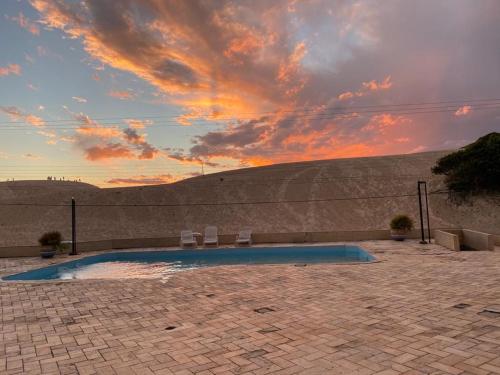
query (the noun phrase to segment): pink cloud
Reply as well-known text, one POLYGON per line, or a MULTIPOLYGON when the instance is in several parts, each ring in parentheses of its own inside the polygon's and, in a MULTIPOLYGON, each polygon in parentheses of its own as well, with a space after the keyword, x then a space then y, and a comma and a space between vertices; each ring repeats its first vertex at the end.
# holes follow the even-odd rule
POLYGON ((17 64, 8 64, 8 65, 4 67, 0 67, 0 77, 10 75, 10 74, 21 75, 21 67, 17 64))
POLYGON ((123 90, 124 91, 112 91, 108 92, 108 95, 115 98, 122 100, 129 100, 133 99, 135 95, 132 92, 123 90))
POLYGON ((27 30, 34 35, 38 35, 40 34, 40 30, 37 24, 33 22, 22 13, 20 12, 17 17, 11 17, 10 19, 13 21, 17 22, 18 25, 23 28, 27 30))
POLYGON ((362 87, 358 90, 354 92, 350 91, 344 92, 337 96, 340 101, 354 98, 355 97, 362 97, 376 91, 387 90, 392 87, 391 76, 387 76, 384 80, 380 81, 373 80, 366 82, 362 82, 362 87))
POLYGON ((37 116, 28 113, 24 113, 23 111, 18 108, 14 106, 5 107, 0 105, 0 110, 9 116, 12 120, 17 121, 23 121, 36 127, 41 127, 45 125, 45 123, 43 119, 37 116))
POLYGON ((454 113, 456 117, 465 116, 471 113, 472 109, 472 107, 468 105, 466 105, 461 107, 454 113))

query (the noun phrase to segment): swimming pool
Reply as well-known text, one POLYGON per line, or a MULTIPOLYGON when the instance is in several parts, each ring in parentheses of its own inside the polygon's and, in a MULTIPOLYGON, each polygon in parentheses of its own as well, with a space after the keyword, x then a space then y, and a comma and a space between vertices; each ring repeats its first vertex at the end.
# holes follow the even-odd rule
POLYGON ((265 264, 284 264, 289 263, 296 264, 319 263, 360 263, 372 261, 376 259, 360 247, 349 245, 342 245, 338 246, 313 246, 277 247, 230 248, 199 250, 151 251, 130 251, 104 253, 4 277, 3 280, 38 280, 71 279, 163 278, 175 272, 188 269, 221 265, 265 264))

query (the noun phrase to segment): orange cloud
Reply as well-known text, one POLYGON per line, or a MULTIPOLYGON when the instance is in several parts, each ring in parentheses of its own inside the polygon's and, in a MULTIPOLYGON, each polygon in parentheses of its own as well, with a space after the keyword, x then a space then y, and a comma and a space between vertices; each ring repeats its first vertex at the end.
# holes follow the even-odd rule
POLYGON ((149 125, 153 124, 153 121, 149 120, 127 119, 125 120, 124 120, 130 128, 135 129, 142 129, 149 125))
POLYGON ((391 76, 387 76, 383 81, 377 82, 376 80, 372 80, 367 82, 362 82, 362 88, 357 91, 353 92, 349 91, 342 93, 337 97, 340 101, 354 98, 355 97, 362 97, 368 94, 373 91, 377 91, 386 90, 390 89, 392 87, 391 76))
POLYGON ((108 92, 108 95, 115 98, 122 100, 132 100, 130 99, 134 98, 134 94, 132 92, 123 90, 125 91, 112 91, 108 92))
POLYGON ((151 185, 166 184, 174 182, 179 179, 169 174, 163 174, 159 175, 150 176, 142 175, 134 176, 126 178, 114 178, 107 181, 105 183, 116 185, 132 186, 139 185, 151 185))
POLYGON ((299 68, 301 62, 307 51, 305 43, 301 42, 296 45, 292 53, 287 60, 281 63, 279 67, 278 75, 277 79, 284 82, 289 81, 299 68))
POLYGON ((409 123, 410 121, 409 119, 403 116, 396 116, 389 113, 384 113, 386 114, 375 115, 371 117, 369 122, 363 127, 363 131, 375 131, 379 134, 385 134, 392 128, 397 126, 401 126, 409 123))
POLYGON ((45 125, 45 123, 43 119, 37 116, 27 113, 25 113, 18 108, 13 106, 7 107, 0 106, 0 110, 9 116, 12 120, 17 121, 23 121, 36 127, 41 127, 45 125))
POLYGON ((232 60, 236 63, 241 64, 243 60, 240 60, 240 57, 250 55, 256 53, 264 47, 264 41, 256 35, 249 34, 235 38, 230 41, 228 48, 224 51, 224 55, 228 58, 232 60))
POLYGON ((86 155, 86 159, 92 161, 98 161, 106 159, 119 158, 124 158, 131 159, 136 158, 132 151, 128 148, 120 144, 114 143, 107 143, 109 144, 94 146, 90 147, 85 150, 86 155))
POLYGON ((21 73, 21 67, 17 64, 10 64, 4 67, 0 67, 0 77, 2 76, 6 76, 11 74, 20 75, 21 73))
POLYGON ((40 30, 38 26, 38 25, 33 22, 28 18, 24 16, 24 14, 20 12, 17 17, 11 17, 10 19, 13 21, 17 22, 19 26, 27 30, 34 35, 38 35, 40 34, 40 30))
POLYGON ((374 80, 367 82, 363 82, 363 87, 364 87, 368 90, 373 91, 384 90, 388 89, 392 87, 391 76, 387 76, 383 81, 379 82, 378 82, 374 80))
POLYGON ((121 136, 121 132, 115 127, 103 127, 99 125, 97 126, 93 126, 83 125, 76 129, 76 133, 91 137, 108 138, 118 137, 121 136))
MULTIPOLYGON (((399 97, 414 103, 423 99, 417 96, 435 89, 434 96, 451 97, 457 93, 454 84, 436 86, 445 71, 454 74, 473 64, 454 65, 458 60, 446 43, 439 45, 434 44, 441 36, 416 44, 408 50, 406 29, 390 29, 400 21, 390 17, 398 13, 383 7, 367 7, 356 2, 339 2, 333 10, 328 0, 313 1, 314 6, 304 2, 277 1, 267 2, 208 1, 204 2, 169 1, 145 0, 137 2, 97 1, 30 0, 46 26, 59 29, 68 36, 82 41, 85 50, 96 62, 130 73, 154 86, 157 90, 155 102, 177 105, 183 110, 177 119, 180 124, 189 125, 196 120, 217 121, 223 129, 194 136, 189 150, 158 150, 147 142, 147 134, 132 131, 144 128, 145 124, 128 122, 130 130, 109 133, 105 130, 80 130, 76 135, 76 146, 85 151, 97 147, 99 151, 111 149, 110 157, 141 158, 164 156, 182 163, 210 162, 231 159, 242 164, 255 164, 329 157, 370 155, 413 147, 423 142, 418 139, 408 139, 406 132, 414 124, 405 117, 387 113, 371 116, 342 105, 343 116, 331 115, 340 108, 339 103, 355 101, 364 106, 375 107, 397 103, 399 97), (394 85, 389 72, 399 83, 394 85), (404 55, 404 62, 396 60, 404 55), (425 62, 418 58, 426 55, 425 62)), ((410 12, 407 21, 417 30, 414 18, 435 16, 422 6, 420 13, 410 12)), ((133 93, 116 91, 118 99, 129 99, 133 93)), ((462 77, 476 77, 477 69, 462 77)), ((400 12, 406 5, 397 5, 400 12)), ((436 122, 428 121, 430 129, 436 122)))
POLYGON ((466 105, 461 107, 454 113, 456 117, 465 116, 471 113, 472 109, 472 107, 468 105, 466 105))

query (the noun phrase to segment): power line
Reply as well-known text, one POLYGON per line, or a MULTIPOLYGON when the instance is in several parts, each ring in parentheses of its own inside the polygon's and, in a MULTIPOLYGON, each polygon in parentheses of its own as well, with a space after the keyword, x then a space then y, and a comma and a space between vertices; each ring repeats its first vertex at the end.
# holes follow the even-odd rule
MULTIPOLYGON (((336 110, 352 109, 375 108, 386 108, 406 106, 408 107, 415 106, 425 106, 437 104, 462 105, 468 105, 472 103, 500 102, 500 98, 489 98, 487 99, 472 99, 450 100, 425 102, 386 104, 349 106, 341 107, 337 105, 329 108, 336 110)), ((238 113, 238 117, 242 115, 261 116, 268 114, 291 113, 309 111, 315 111, 322 107, 308 105, 306 106, 300 106, 290 110, 258 111, 260 112, 242 112, 238 113)), ((144 119, 148 119, 163 118, 168 116, 161 114, 155 115, 145 115, 121 117, 101 117, 91 118, 95 121, 120 120, 140 121, 144 119)), ((45 123, 70 122, 74 122, 75 118, 64 119, 46 120, 45 123)), ((0 124, 10 124, 19 123, 16 121, 8 121, 4 122, 0 122, 0 124)), ((227 117, 221 116, 217 118, 226 118, 230 119, 237 116, 232 115, 227 117)), ((182 116, 182 113, 177 116, 182 116)), ((179 121, 173 120, 177 123, 179 121)), ((328 108, 323 109, 327 110, 328 108)))
MULTIPOLYGON (((331 113, 325 112, 314 115, 302 114, 304 115, 294 115, 293 118, 288 118, 282 121, 292 121, 297 119, 310 120, 318 120, 339 118, 344 119, 348 119, 357 118, 364 114, 383 114, 412 115, 456 112, 458 108, 452 108, 448 107, 436 107, 414 108, 391 110, 387 109, 363 111, 343 112, 331 113)), ((1 126, 0 130, 13 131, 19 131, 36 130, 40 131, 47 130, 60 130, 95 129, 122 130, 126 125, 105 127, 101 125, 115 125, 109 124, 88 125, 77 123, 73 124, 64 124, 64 127, 56 127, 57 124, 50 127, 43 126, 24 129, 17 126, 1 126)), ((205 119, 199 119, 204 123, 198 125, 194 124, 189 126, 164 123, 160 123, 147 127, 150 129, 165 127, 176 127, 180 129, 193 130, 193 126, 199 126, 198 130, 211 126, 223 126, 227 124, 207 122, 205 119)), ((470 106, 474 111, 483 110, 496 109, 500 108, 500 103, 492 105, 484 105, 470 106)), ((230 133, 234 130, 212 130, 223 133, 230 133)))
MULTIPOLYGON (((256 205, 279 204, 312 203, 336 201, 364 200, 377 199, 387 199, 415 197, 419 194, 412 193, 410 194, 389 195, 377 196, 351 197, 326 198, 322 199, 296 200, 262 201, 256 201, 250 202, 246 201, 228 202, 184 203, 160 204, 95 204, 84 203, 82 204, 77 203, 77 207, 158 207, 182 207, 215 206, 244 205, 256 205)), ((0 206, 16 206, 39 207, 71 207, 71 204, 59 204, 15 203, 0 203, 0 206)), ((431 192, 430 195, 439 194, 447 194, 447 192, 431 192)))
MULTIPOLYGON (((310 120, 323 119, 329 119, 342 116, 346 118, 359 117, 359 114, 366 114, 385 113, 387 112, 399 114, 422 114, 437 113, 456 112, 458 107, 451 105, 447 105, 416 107, 400 108, 392 109, 390 105, 385 107, 379 105, 370 107, 373 108, 379 108, 373 110, 351 111, 356 107, 343 108, 337 109, 332 112, 326 111, 316 114, 295 114, 293 119, 301 118, 310 120), (347 110, 352 112, 345 112, 347 110)), ((87 129, 101 128, 110 129, 120 129, 115 122, 111 123, 100 123, 93 125, 85 124, 77 122, 74 120, 59 120, 62 121, 69 121, 69 123, 56 123, 49 127, 42 126, 36 127, 39 130, 72 130, 76 128, 87 129), (116 125, 113 127, 106 127, 102 125, 116 125)), ((193 119, 193 122, 200 121, 204 124, 194 124, 189 126, 178 124, 177 120, 169 120, 169 121, 151 125, 148 128, 168 126, 188 129, 192 129, 193 126, 200 126, 201 128, 209 126, 221 126, 225 124, 209 122, 204 119, 193 119)), ((492 103, 483 103, 468 105, 475 110, 496 109, 500 107, 500 102, 494 102, 492 103)), ((0 130, 20 130, 19 126, 8 125, 0 127, 0 130)), ((241 116, 234 116, 227 119, 245 119, 241 116)), ((19 124, 22 122, 5 122, 3 124, 19 124)), ((402 105, 391 105, 398 107, 404 106, 402 105)), ((369 105, 364 108, 369 108, 369 105)), ((224 120, 220 117, 219 120, 224 120)))

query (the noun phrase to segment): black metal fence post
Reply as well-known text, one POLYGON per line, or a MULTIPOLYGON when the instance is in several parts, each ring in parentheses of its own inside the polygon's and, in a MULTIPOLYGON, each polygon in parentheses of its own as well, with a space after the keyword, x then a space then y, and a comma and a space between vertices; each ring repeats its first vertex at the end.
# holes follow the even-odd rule
POLYGON ((426 212, 427 222, 428 236, 428 240, 430 244, 431 242, 431 234, 429 212, 428 196, 427 189, 427 184, 428 183, 424 182, 425 199, 426 205, 426 212))
POLYGON ((419 181, 417 182, 418 192, 419 210, 421 233, 421 239, 420 244, 427 244, 427 242, 425 240, 424 228, 423 215, 422 207, 421 190, 421 183, 424 181, 419 181))
POLYGON ((72 198, 72 246, 72 250, 69 255, 77 255, 76 238, 76 203, 74 198, 72 198))

